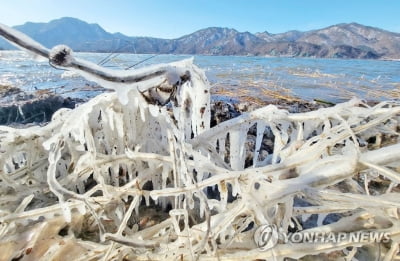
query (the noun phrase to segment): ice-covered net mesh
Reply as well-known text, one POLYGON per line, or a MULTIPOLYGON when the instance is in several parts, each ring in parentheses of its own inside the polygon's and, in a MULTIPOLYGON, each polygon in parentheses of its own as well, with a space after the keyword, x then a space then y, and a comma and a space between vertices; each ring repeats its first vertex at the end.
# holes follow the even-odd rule
POLYGON ((398 140, 400 105, 393 102, 384 102, 372 107, 356 99, 333 107, 305 113, 292 114, 273 106, 267 106, 221 123, 210 129, 210 95, 208 82, 203 72, 189 60, 127 72, 114 72, 74 58, 68 47, 58 47, 49 53, 51 64, 72 70, 117 92, 100 95, 75 109, 58 111, 48 125, 19 130, 0 125, 0 259, 52 260, 236 260, 297 258, 323 253, 332 257, 347 256, 348 261, 367 250, 371 256, 386 256, 386 261, 395 258, 399 250, 399 187, 400 147, 398 140), (267 251, 261 251, 254 238, 255 230, 262 225, 273 225, 285 232, 296 229, 302 233, 310 231, 327 231, 344 233, 368 231, 389 233, 390 241, 384 243, 343 241, 288 244, 281 242, 267 251))

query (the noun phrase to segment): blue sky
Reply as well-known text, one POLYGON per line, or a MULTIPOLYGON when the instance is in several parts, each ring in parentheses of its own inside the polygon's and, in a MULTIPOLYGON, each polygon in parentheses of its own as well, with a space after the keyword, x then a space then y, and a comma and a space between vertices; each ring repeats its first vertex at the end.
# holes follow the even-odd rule
POLYGON ((45 22, 65 16, 75 17, 90 23, 97 23, 110 32, 120 32, 130 36, 150 36, 166 38, 176 38, 203 28, 214 26, 234 28, 240 31, 248 31, 252 33, 267 31, 273 33, 279 33, 291 30, 308 30, 322 28, 333 24, 355 22, 376 27, 395 32, 400 32, 400 0, 275 0, 136 0, 6 0, 1 2, 0 13, 0 23, 13 26, 25 23, 26 21, 45 22))

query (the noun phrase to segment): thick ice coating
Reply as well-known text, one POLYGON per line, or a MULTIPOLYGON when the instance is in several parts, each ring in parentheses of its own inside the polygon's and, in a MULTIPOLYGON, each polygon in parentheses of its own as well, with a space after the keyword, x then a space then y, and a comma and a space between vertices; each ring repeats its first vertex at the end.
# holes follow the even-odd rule
MULTIPOLYGON (((395 101, 369 106, 357 98, 333 107, 305 113, 292 114, 273 106, 267 106, 221 123, 210 129, 210 88, 204 72, 188 60, 170 64, 163 64, 132 71, 113 71, 76 58, 68 47, 60 46, 52 50, 48 56, 52 64, 78 73, 116 92, 102 94, 72 110, 65 109, 57 112, 46 126, 19 129, 0 125, 0 260, 39 259, 45 257, 49 260, 240 260, 299 258, 308 255, 328 254, 342 255, 350 260, 363 245, 374 255, 385 255, 389 260, 395 258, 400 240, 399 189, 400 147, 398 141, 400 106, 395 101), (255 231, 263 225, 272 225, 282 233, 297 231, 301 234, 318 231, 344 234, 340 241, 297 242, 286 244, 280 240, 271 250, 262 251, 262 238, 254 238, 255 231), (385 233, 388 239, 385 243, 357 242, 348 237, 352 233, 385 233)), ((30 40, 18 38, 26 48, 34 51, 30 40)))

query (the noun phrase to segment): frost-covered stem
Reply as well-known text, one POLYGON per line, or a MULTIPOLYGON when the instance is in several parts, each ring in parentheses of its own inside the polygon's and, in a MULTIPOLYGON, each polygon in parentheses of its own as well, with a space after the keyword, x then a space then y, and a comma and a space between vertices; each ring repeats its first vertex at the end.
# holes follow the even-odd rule
MULTIPOLYGON (((360 161, 360 165, 361 164, 372 169, 374 169, 387 178, 398 184, 399 182, 400 184, 400 174, 390 169, 385 167, 379 166, 378 165, 363 161, 360 161)), ((367 184, 367 176, 365 176, 365 181, 367 184)), ((368 193, 369 195, 369 192, 368 193)))
MULTIPOLYGON (((36 219, 40 216, 45 216, 49 214, 60 213, 62 212, 61 206, 57 204, 58 205, 54 205, 47 207, 40 208, 22 212, 20 213, 13 213, 6 216, 0 217, 0 222, 9 222, 21 220, 32 219, 36 219)), ((76 208, 81 208, 85 206, 83 202, 74 200, 70 202, 66 202, 67 207, 71 209, 76 208)))
POLYGON ((389 208, 400 208, 400 202, 394 197, 395 193, 391 193, 375 196, 351 193, 342 193, 332 190, 318 190, 311 188, 307 188, 303 191, 308 197, 318 199, 324 201, 339 202, 343 202, 339 207, 347 206, 353 206, 353 210, 355 207, 368 208, 378 208, 382 207, 389 208))
POLYGON ((125 214, 124 218, 121 223, 118 229, 117 234, 118 235, 122 235, 123 230, 126 228, 127 224, 128 221, 131 216, 133 211, 138 203, 140 198, 140 196, 135 196, 130 205, 128 209, 125 214))
POLYGON ((24 34, 12 28, 2 24, 0 24, 0 35, 12 43, 16 45, 43 57, 48 58, 49 56, 50 51, 46 48, 40 44, 30 38, 24 34))
POLYGON ((132 239, 124 237, 122 233, 126 227, 128 221, 132 214, 132 213, 136 206, 139 202, 140 196, 135 196, 125 214, 124 218, 121 223, 119 227, 117 232, 114 234, 108 233, 104 234, 104 238, 107 239, 111 240, 118 243, 130 246, 152 248, 159 246, 159 242, 153 241, 143 241, 137 238, 132 239))
POLYGON ((136 248, 155 248, 159 246, 161 244, 157 241, 151 240, 142 240, 135 238, 136 239, 131 239, 123 237, 118 235, 106 233, 104 236, 105 240, 109 240, 128 246, 136 248))
POLYGON ((302 207, 294 207, 293 209, 293 213, 295 216, 309 214, 332 213, 340 213, 345 212, 350 210, 354 210, 354 206, 353 204, 346 206, 342 206, 345 205, 341 202, 340 207, 336 206, 322 206, 302 207))
POLYGON ((390 249, 389 250, 385 255, 385 259, 384 257, 383 261, 391 261, 396 259, 394 258, 398 255, 399 251, 399 243, 397 242, 393 242, 391 245, 390 249))

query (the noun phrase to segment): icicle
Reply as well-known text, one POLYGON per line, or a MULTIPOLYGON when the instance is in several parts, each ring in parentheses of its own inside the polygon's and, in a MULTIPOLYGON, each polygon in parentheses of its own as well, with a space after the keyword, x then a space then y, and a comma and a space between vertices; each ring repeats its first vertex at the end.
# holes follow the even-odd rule
POLYGON ((230 162, 232 169, 237 170, 241 170, 244 168, 245 160, 245 143, 247 136, 247 132, 248 130, 246 126, 241 126, 243 127, 236 128, 232 130, 229 132, 230 150, 230 162))
POLYGON ((241 194, 239 181, 236 178, 235 180, 234 178, 233 183, 231 183, 232 189, 232 196, 235 197, 239 194, 241 194))
POLYGON ((225 143, 226 145, 225 141, 226 141, 225 137, 220 137, 218 140, 219 154, 223 160, 225 156, 225 145, 226 147, 225 143))
POLYGON ((261 121, 257 121, 257 127, 256 138, 256 142, 254 151, 253 164, 254 167, 257 166, 257 162, 259 157, 260 149, 261 151, 262 139, 263 139, 266 126, 266 124, 261 121))

